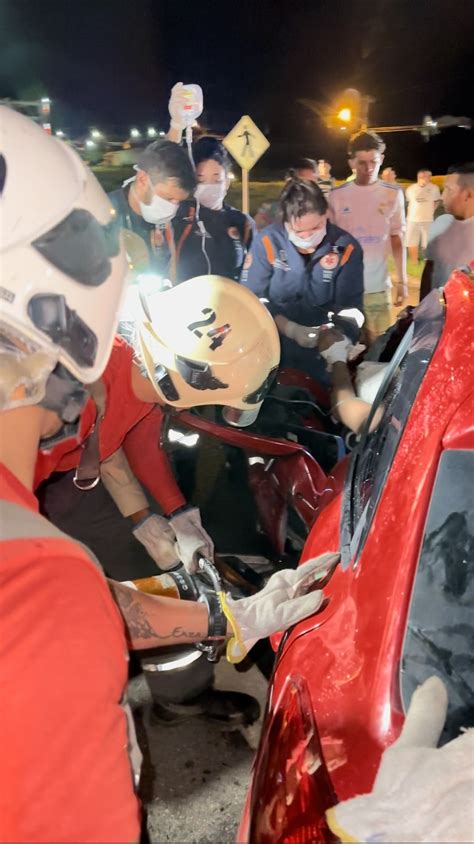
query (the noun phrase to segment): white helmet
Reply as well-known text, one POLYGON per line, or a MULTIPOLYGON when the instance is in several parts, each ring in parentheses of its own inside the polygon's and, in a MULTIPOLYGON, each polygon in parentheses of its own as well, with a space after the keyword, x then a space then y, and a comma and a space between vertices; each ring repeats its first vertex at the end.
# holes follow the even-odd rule
POLYGON ((123 294, 126 265, 118 221, 109 200, 93 175, 69 146, 50 136, 31 120, 5 107, 0 107, 0 255, 2 271, 0 282, 0 335, 5 349, 33 362, 26 375, 42 380, 43 384, 32 385, 36 396, 44 386, 44 360, 48 362, 49 373, 58 363, 82 383, 92 383, 100 377, 109 358, 123 294), (39 365, 34 366, 34 355, 39 355, 39 365))
POLYGON ((158 395, 165 404, 180 408, 188 408, 199 405, 223 405, 227 408, 224 415, 229 424, 242 426, 251 424, 255 420, 278 367, 280 355, 279 335, 274 320, 265 307, 252 292, 238 283, 215 275, 208 275, 191 279, 171 289, 152 293, 142 302, 146 317, 137 325, 140 353, 149 378, 155 386, 158 395))

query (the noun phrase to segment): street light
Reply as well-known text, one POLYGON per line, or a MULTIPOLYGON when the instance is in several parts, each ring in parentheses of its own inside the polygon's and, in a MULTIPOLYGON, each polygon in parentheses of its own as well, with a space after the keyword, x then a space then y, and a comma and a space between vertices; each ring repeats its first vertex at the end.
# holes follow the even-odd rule
POLYGON ((340 110, 337 116, 339 120, 340 120, 345 123, 350 123, 352 119, 352 113, 350 108, 346 107, 340 110))
POLYGON ((157 136, 157 132, 155 128, 153 127, 148 127, 147 132, 147 136, 150 138, 154 138, 157 136))
POLYGON ((141 135, 140 131, 136 128, 132 128, 130 132, 130 136, 133 138, 140 138, 141 136, 141 135))
POLYGON ((91 132, 91 138, 95 140, 101 140, 103 136, 102 137, 102 133, 98 130, 96 129, 92 129, 91 132))
POLYGON ((86 144, 85 144, 88 149, 91 149, 96 147, 96 145, 95 141, 90 138, 86 140, 86 144))

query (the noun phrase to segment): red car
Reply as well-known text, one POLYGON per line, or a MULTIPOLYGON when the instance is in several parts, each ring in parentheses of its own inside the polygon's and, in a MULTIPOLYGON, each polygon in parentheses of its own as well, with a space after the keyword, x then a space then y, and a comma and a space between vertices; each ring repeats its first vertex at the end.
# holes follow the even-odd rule
POLYGON ((474 693, 474 639, 472 619, 474 576, 474 273, 468 269, 455 272, 443 291, 433 291, 414 312, 414 320, 393 357, 371 412, 383 405, 383 419, 372 433, 365 433, 349 461, 342 492, 328 503, 311 530, 301 560, 329 551, 341 550, 341 561, 325 586, 326 601, 321 611, 280 637, 276 667, 270 684, 267 712, 237 841, 255 844, 302 844, 334 840, 325 822, 325 809, 337 802, 371 790, 383 750, 397 738, 415 685, 436 672, 448 686, 450 705, 445 738, 457 734, 460 725, 472 725, 474 693))

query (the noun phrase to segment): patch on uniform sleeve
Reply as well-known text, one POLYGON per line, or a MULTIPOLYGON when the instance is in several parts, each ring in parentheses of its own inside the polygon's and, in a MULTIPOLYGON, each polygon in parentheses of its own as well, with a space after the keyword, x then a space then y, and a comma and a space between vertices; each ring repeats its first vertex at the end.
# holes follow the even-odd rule
POLYGON ((354 248, 353 244, 348 244, 342 256, 341 263, 341 267, 345 265, 348 261, 351 255, 354 250, 354 248))
POLYGON ((273 265, 275 260, 275 256, 272 243, 267 234, 262 237, 262 243, 264 247, 267 259, 270 264, 273 265))
POLYGON ((251 253, 250 252, 246 255, 243 267, 244 270, 248 270, 251 266, 253 261, 253 257, 251 253))
POLYGON ((338 253, 334 252, 329 252, 321 258, 320 262, 320 266, 325 270, 334 270, 338 266, 339 262, 339 257, 338 253))

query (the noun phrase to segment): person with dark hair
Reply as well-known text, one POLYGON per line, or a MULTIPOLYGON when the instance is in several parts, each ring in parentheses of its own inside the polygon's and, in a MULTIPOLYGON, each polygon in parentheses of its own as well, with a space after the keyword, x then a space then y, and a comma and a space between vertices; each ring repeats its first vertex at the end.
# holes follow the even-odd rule
POLYGON ((157 272, 166 271, 170 255, 169 250, 166 246, 167 241, 172 239, 171 223, 177 214, 180 203, 194 191, 196 184, 196 176, 187 152, 175 143, 168 140, 160 140, 151 144, 143 151, 136 166, 136 175, 123 183, 122 187, 108 194, 124 230, 138 236, 144 242, 148 255, 150 267, 157 272))
POLYGON ((289 168, 286 175, 286 182, 290 179, 296 179, 317 182, 318 174, 317 164, 315 160, 307 157, 302 157, 297 160, 292 167, 289 168))
POLYGON ((369 335, 376 336, 383 333, 392 322, 392 299, 390 291, 392 284, 387 262, 389 250, 393 254, 397 283, 395 304, 401 307, 407 295, 406 255, 403 240, 405 225, 405 213, 403 193, 398 186, 383 182, 378 179, 378 174, 384 159, 385 144, 375 132, 360 132, 351 138, 348 151, 350 168, 355 171, 355 179, 336 188, 330 194, 329 202, 333 219, 357 238, 364 250, 364 307, 369 335))
POLYGON ((431 226, 426 254, 426 263, 423 271, 420 292, 420 302, 433 288, 444 286, 453 270, 474 260, 474 161, 462 165, 449 168, 442 196, 442 202, 446 213, 438 217, 431 226))
POLYGON ((252 240, 253 232, 253 222, 249 216, 227 204, 225 198, 230 185, 230 162, 223 144, 215 137, 203 136, 193 146, 193 157, 196 170, 197 186, 193 198, 182 204, 179 213, 173 222, 173 233, 176 246, 176 268, 174 281, 178 283, 210 272, 239 282, 244 261, 252 240))
POLYGON ((317 350, 318 326, 328 321, 328 313, 351 307, 362 309, 363 297, 363 273, 362 250, 356 239, 327 219, 328 206, 325 197, 315 183, 309 181, 289 180, 283 190, 280 200, 282 222, 271 225, 257 235, 247 260, 242 282, 262 299, 266 301, 279 329, 282 346, 281 365, 294 366, 323 381, 327 380, 325 364, 317 350))
MULTIPOLYGON (((293 166, 289 167, 285 176, 285 182, 292 179, 310 181, 317 183, 318 175, 318 170, 316 161, 310 158, 304 157, 294 162, 293 166)), ((255 214, 254 220, 256 228, 259 231, 272 224, 281 221, 279 200, 263 202, 255 214)))
POLYGON ((407 220, 407 234, 406 241, 409 255, 412 261, 417 262, 419 258, 419 246, 421 245, 422 254, 426 250, 430 225, 433 221, 435 212, 441 201, 441 195, 438 186, 431 182, 432 172, 426 169, 420 169, 417 174, 417 182, 409 186, 406 190, 406 197, 408 205, 407 220))

